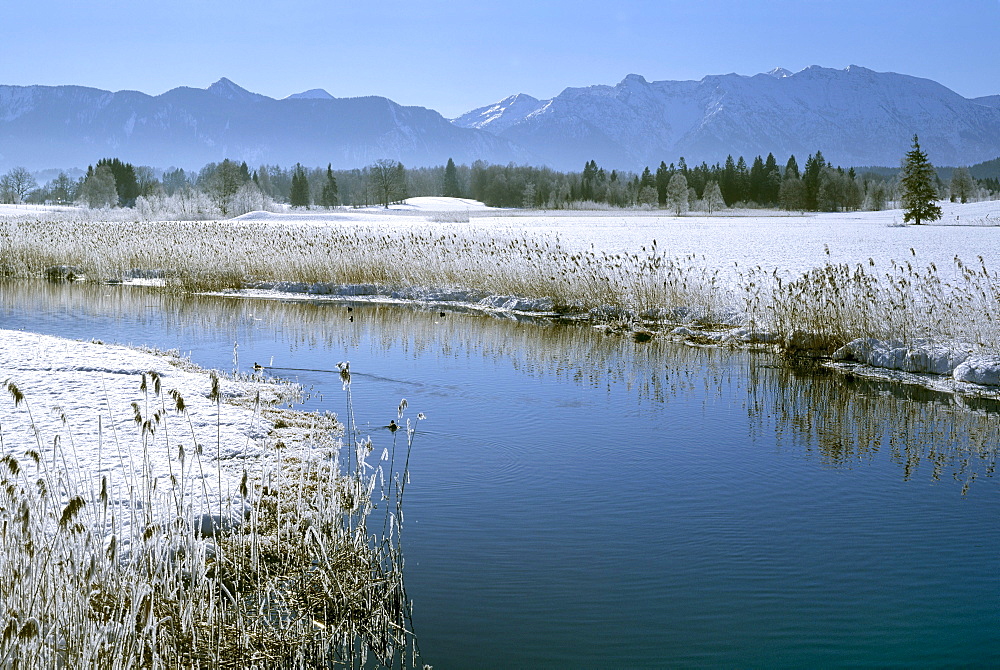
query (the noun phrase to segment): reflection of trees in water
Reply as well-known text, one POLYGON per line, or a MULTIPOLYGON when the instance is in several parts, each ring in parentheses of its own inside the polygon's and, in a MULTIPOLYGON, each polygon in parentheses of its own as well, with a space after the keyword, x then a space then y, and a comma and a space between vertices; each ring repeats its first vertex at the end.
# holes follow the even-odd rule
POLYGON ((727 400, 746 404, 752 437, 774 432, 779 445, 788 443, 807 452, 818 451, 826 465, 848 468, 869 461, 884 450, 902 467, 904 479, 912 479, 928 468, 933 480, 954 476, 966 488, 978 477, 993 476, 1000 439, 1000 400, 964 398, 911 385, 832 372, 821 367, 784 362, 773 354, 693 347, 662 340, 638 344, 625 337, 604 335, 587 326, 558 324, 547 320, 519 321, 508 317, 465 316, 448 307, 444 317, 436 307, 294 300, 286 301, 187 295, 125 287, 93 285, 64 285, 35 282, 1 285, 2 306, 128 319, 156 328, 158 323, 179 333, 217 332, 253 339, 254 327, 281 334, 296 346, 337 350, 337 354, 363 347, 418 357, 431 354, 452 358, 481 356, 535 377, 547 377, 607 392, 621 385, 642 404, 665 404, 676 398, 700 398, 706 405, 727 400))
POLYGON ((749 369, 753 380, 748 406, 751 419, 760 427, 772 421, 779 445, 788 441, 794 446, 809 451, 818 449, 825 464, 836 467, 850 467, 870 460, 886 449, 890 458, 901 466, 904 480, 911 480, 926 472, 933 479, 952 478, 963 483, 963 494, 977 477, 994 475, 1000 436, 1000 401, 980 398, 967 398, 918 386, 836 372, 812 365, 756 366, 752 364, 749 369))

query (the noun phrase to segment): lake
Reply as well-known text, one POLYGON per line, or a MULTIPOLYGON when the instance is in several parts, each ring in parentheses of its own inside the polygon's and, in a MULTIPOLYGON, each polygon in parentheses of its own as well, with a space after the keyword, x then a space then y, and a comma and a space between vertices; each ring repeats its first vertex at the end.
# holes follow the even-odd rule
POLYGON ((771 353, 693 347, 663 340, 639 343, 577 324, 521 321, 443 308, 356 303, 182 296, 134 287, 0 282, 0 328, 181 350, 201 366, 250 372, 256 362, 306 388, 303 408, 346 412, 346 398, 334 364, 350 360, 355 416, 379 450, 392 442, 386 426, 405 397, 411 416, 424 412, 414 441, 403 531, 406 582, 423 662, 442 668, 786 667, 1000 665, 1000 487, 995 469, 1000 433, 1000 403, 833 372, 813 364, 789 362, 771 353))

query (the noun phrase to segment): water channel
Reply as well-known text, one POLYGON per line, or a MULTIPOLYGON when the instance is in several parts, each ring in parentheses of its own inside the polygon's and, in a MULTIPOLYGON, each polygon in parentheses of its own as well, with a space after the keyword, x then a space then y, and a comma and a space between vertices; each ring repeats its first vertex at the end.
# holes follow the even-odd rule
POLYGON ((257 362, 306 387, 305 408, 345 412, 345 396, 333 369, 337 361, 351 361, 355 414, 379 445, 402 397, 427 416, 415 438, 403 536, 407 583, 423 662, 442 668, 1000 666, 1000 481, 994 469, 1000 442, 1000 402, 954 396, 790 363, 770 353, 696 348, 660 340, 641 344, 579 325, 519 321, 441 308, 174 295, 137 287, 0 282, 0 328, 181 350, 201 366, 233 370, 235 350, 244 373, 257 362))

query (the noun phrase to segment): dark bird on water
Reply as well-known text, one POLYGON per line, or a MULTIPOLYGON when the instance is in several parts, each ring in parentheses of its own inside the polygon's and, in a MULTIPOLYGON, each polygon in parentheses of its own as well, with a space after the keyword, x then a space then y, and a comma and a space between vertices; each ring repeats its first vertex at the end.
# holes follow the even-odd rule
POLYGON ((259 371, 263 370, 264 366, 261 366, 259 363, 255 362, 253 368, 256 372, 261 372, 259 371))
POLYGON ((389 425, 385 427, 388 429, 393 433, 397 431, 400 427, 395 421, 396 420, 391 420, 389 425))

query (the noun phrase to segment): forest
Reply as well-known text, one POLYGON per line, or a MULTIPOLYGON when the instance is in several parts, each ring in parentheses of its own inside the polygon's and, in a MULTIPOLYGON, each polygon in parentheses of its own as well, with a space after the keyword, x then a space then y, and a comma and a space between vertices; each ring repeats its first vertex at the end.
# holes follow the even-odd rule
MULTIPOLYGON (((898 200, 899 168, 832 166, 819 151, 807 157, 801 168, 794 154, 781 166, 772 154, 747 160, 730 156, 721 162, 688 166, 684 158, 636 173, 607 169, 590 160, 577 172, 560 172, 544 167, 487 164, 457 165, 450 159, 444 166, 407 168, 395 160, 381 159, 363 168, 344 170, 320 167, 264 165, 253 167, 230 160, 209 164, 196 171, 135 166, 116 158, 103 158, 74 180, 64 172, 40 186, 25 168, 15 168, 0 177, 0 200, 7 203, 72 204, 94 208, 126 207, 180 219, 230 217, 280 204, 304 208, 387 206, 413 196, 443 196, 471 198, 496 207, 540 209, 595 209, 628 208, 665 209, 677 215, 692 211, 713 212, 728 208, 779 208, 791 211, 884 210, 898 200)), ((935 185, 940 199, 964 202, 994 198, 1000 193, 1000 183, 990 167, 1000 168, 1000 159, 989 164, 936 170, 935 185)))

